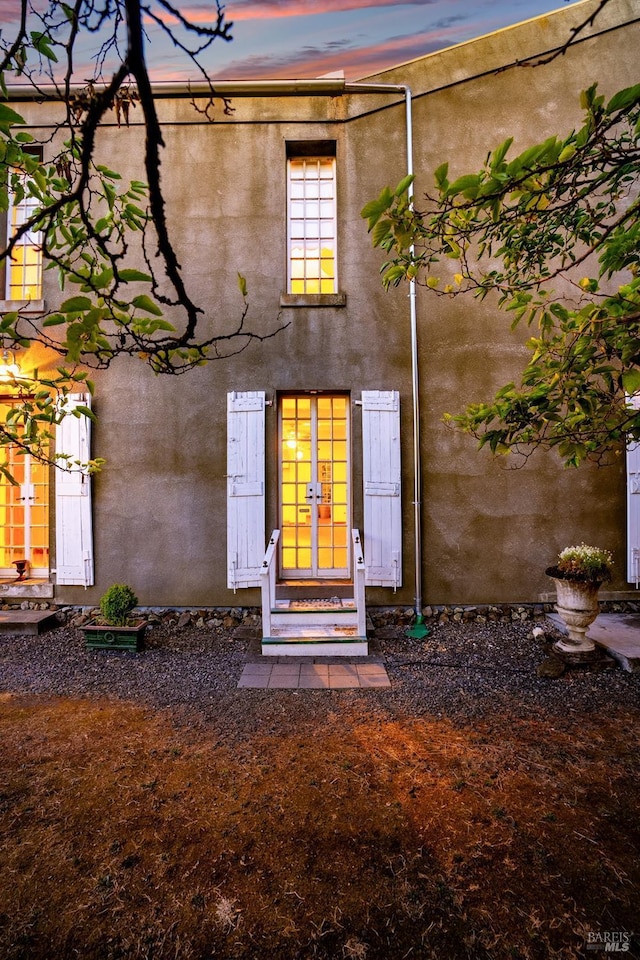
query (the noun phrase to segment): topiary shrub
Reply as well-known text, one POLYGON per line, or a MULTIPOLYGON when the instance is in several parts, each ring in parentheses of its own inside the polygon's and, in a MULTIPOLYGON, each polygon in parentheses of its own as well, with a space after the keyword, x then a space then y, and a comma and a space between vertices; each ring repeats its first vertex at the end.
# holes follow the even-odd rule
POLYGON ((100 608, 102 615, 108 624, 115 626, 125 626, 132 611, 138 603, 138 598, 130 587, 125 584, 113 584, 104 594, 100 600, 100 608))

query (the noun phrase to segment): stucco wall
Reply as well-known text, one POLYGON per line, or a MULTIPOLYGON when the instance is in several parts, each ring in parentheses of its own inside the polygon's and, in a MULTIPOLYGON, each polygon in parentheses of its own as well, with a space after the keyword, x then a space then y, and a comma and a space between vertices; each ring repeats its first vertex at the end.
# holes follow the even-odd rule
MULTIPOLYGON (((264 335, 287 323, 276 337, 251 344, 237 357, 219 360, 179 378, 156 377, 140 362, 126 359, 96 376, 94 454, 108 460, 94 484, 96 587, 88 591, 65 587, 61 599, 92 603, 114 580, 131 582, 144 605, 227 605, 235 600, 226 587, 226 395, 228 390, 265 390, 273 405, 267 409, 267 531, 277 523, 276 424, 278 390, 349 390, 353 408, 354 524, 362 525, 358 400, 363 389, 399 389, 402 403, 404 542, 404 587, 395 597, 387 590, 370 590, 369 601, 411 603, 414 599, 410 352, 407 290, 384 292, 379 280, 381 253, 372 249, 359 210, 387 184, 395 185, 406 172, 405 102, 398 94, 359 94, 345 97, 236 98, 234 116, 207 125, 184 98, 164 98, 158 104, 164 125, 163 184, 175 241, 192 297, 205 309, 204 329, 230 332, 243 308, 235 279, 238 270, 247 277, 250 307, 246 326, 264 335), (340 289, 347 295, 345 307, 279 307, 286 276, 285 142, 306 139, 335 139, 338 183, 340 289)), ((618 571, 623 574, 625 542, 624 465, 567 472, 553 455, 537 454, 519 470, 475 450, 474 442, 443 426, 442 414, 487 397, 520 369, 525 331, 511 335, 508 320, 490 303, 442 299, 420 290, 418 301, 423 487, 424 600, 435 604, 533 600, 548 587, 543 571, 561 547, 583 539, 614 549, 618 571)), ((516 136, 514 149, 579 123, 578 92, 598 79, 606 93, 633 82, 639 24, 613 29, 634 16, 629 2, 606 9, 605 33, 585 40, 545 66, 497 69, 563 42, 581 6, 424 58, 373 79, 412 87, 417 197, 429 184, 429 173, 447 158, 454 172, 472 170, 507 134, 516 136)), ((128 177, 140 177, 141 131, 135 122, 129 129, 108 128, 101 136, 102 158, 128 177)), ((257 591, 243 591, 234 602, 257 603, 257 591)), ((24 107, 35 119, 44 109, 33 104, 24 107)), ((46 293, 50 303, 58 295, 51 284, 46 293)))

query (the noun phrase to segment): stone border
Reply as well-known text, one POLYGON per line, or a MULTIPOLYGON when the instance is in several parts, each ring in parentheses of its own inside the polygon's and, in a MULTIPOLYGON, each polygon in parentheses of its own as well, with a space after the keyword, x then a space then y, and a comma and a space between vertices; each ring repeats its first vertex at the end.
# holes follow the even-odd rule
MULTIPOLYGON (((184 608, 136 608, 136 616, 151 626, 211 627, 242 631, 252 635, 261 630, 261 615, 259 607, 237 607, 184 608)), ((536 603, 459 605, 427 605, 423 607, 423 616, 427 624, 442 623, 470 623, 536 621, 555 611, 555 603, 537 601, 536 603)), ((99 608, 62 605, 51 602, 27 600, 1 604, 1 610, 32 610, 56 612, 61 623, 79 628, 100 614, 99 608)), ((375 631, 387 628, 409 626, 415 619, 414 608, 407 606, 367 607, 368 626, 375 631)), ((600 613, 640 613, 640 599, 636 601, 606 600, 600 602, 600 613)))

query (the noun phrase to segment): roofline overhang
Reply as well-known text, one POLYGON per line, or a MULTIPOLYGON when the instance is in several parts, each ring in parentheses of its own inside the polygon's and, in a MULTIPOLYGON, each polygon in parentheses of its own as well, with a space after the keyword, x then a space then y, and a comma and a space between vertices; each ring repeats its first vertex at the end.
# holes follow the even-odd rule
MULTIPOLYGON (((220 80, 211 82, 163 81, 152 83, 152 93, 156 98, 233 97, 314 96, 340 96, 348 94, 379 93, 406 93, 407 85, 397 83, 349 82, 342 78, 331 77, 307 79, 220 80)), ((61 100, 67 93, 63 86, 54 84, 39 85, 23 84, 7 85, 9 99, 34 101, 61 100)), ((86 84, 71 84, 68 93, 79 94, 86 90, 86 84)))

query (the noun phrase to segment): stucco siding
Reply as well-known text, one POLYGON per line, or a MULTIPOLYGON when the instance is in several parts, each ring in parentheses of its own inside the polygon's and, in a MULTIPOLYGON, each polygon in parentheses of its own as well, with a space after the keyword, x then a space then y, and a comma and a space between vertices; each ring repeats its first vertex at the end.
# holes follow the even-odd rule
MULTIPOLYGON (((368 590, 369 603, 413 603, 413 462, 409 308, 406 288, 384 292, 380 280, 381 252, 372 249, 360 211, 386 184, 394 186, 406 173, 405 101, 401 93, 352 93, 339 97, 236 97, 232 115, 207 124, 185 97, 164 95, 157 100, 166 145, 161 168, 169 222, 190 294, 203 311, 203 332, 230 333, 237 326, 244 306, 237 285, 238 271, 247 278, 249 307, 245 327, 265 337, 282 325, 278 335, 250 343, 240 355, 218 360, 179 378, 156 377, 139 361, 125 359, 96 374, 94 452, 108 461, 94 481, 95 588, 59 590, 61 600, 91 603, 114 581, 130 582, 144 605, 210 606, 258 603, 255 589, 235 596, 226 587, 226 396, 229 391, 264 390, 270 403, 266 412, 266 536, 277 523, 277 401, 285 391, 348 392, 352 419, 353 524, 362 525, 361 411, 357 403, 363 390, 399 390, 401 405, 404 585, 396 595, 385 589, 368 590), (339 289, 347 299, 342 306, 280 306, 286 287, 286 142, 294 140, 330 140, 336 142, 339 289)), ((488 397, 522 367, 527 330, 510 333, 508 320, 491 301, 442 298, 420 288, 417 299, 421 418, 423 598, 430 603, 533 601, 547 586, 543 571, 563 545, 584 539, 613 549, 617 562, 617 589, 624 589, 625 509, 624 465, 566 471, 553 454, 538 453, 516 471, 509 460, 497 461, 441 422, 443 414, 488 397)), ((481 165, 488 150, 514 135, 514 150, 554 133, 564 133, 580 122, 579 92, 597 79, 606 94, 637 81, 636 55, 640 34, 631 3, 610 4, 586 38, 546 65, 514 67, 512 63, 558 47, 581 15, 597 5, 594 0, 457 47, 438 52, 368 80, 410 86, 412 93, 416 203, 431 184, 431 172, 446 159, 454 175, 481 165)), ((100 136, 101 158, 127 177, 142 179, 142 132, 135 111, 131 128, 107 127, 100 136)), ((51 107, 25 102, 23 111, 33 123, 42 123, 51 107)), ((48 274, 45 295, 50 305, 60 296, 48 274)))

